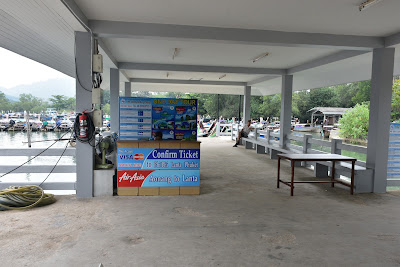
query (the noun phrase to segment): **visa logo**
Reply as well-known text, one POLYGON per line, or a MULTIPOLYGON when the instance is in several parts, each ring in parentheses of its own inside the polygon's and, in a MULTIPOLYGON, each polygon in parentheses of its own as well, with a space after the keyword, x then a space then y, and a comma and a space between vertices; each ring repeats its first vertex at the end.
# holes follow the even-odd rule
POLYGON ((134 159, 134 155, 119 155, 119 158, 122 160, 133 160, 134 159))

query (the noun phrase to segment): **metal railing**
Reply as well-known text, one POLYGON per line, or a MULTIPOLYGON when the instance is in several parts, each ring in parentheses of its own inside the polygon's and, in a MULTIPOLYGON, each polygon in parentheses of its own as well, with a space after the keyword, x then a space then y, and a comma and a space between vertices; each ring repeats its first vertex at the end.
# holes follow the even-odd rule
MULTIPOLYGON (((325 140, 315 139, 312 135, 306 134, 302 136, 298 136, 291 134, 286 137, 290 140, 287 144, 287 147, 294 152, 301 153, 317 154, 328 153, 325 151, 314 149, 312 148, 312 144, 328 148, 330 149, 330 153, 335 154, 342 154, 342 150, 363 154, 367 155, 367 147, 357 146, 358 145, 343 144, 341 139, 333 139, 329 141, 325 140), (292 141, 303 143, 301 145, 289 143, 292 141)), ((258 140, 263 135, 262 139, 267 144, 275 146, 279 146, 279 141, 277 141, 275 137, 280 138, 280 133, 276 133, 271 130, 261 130, 256 128, 253 132, 250 133, 249 137, 258 140)), ((232 140, 236 140, 240 128, 237 123, 232 126, 232 140)), ((366 167, 366 161, 357 160, 356 164, 359 166, 366 167)))
MULTIPOLYGON (((66 165, 58 165, 54 168, 54 165, 42 165, 26 164, 13 171, 12 173, 51 173, 49 172, 56 173, 76 173, 76 164, 66 165)), ((42 152, 45 149, 29 148, 4 148, 0 150, 0 157, 22 157, 20 156, 28 157, 35 156, 42 152)), ((76 190, 76 181, 72 182, 47 182, 47 181, 40 186, 46 190, 76 190)), ((63 156, 70 156, 75 157, 76 148, 67 148, 64 153, 64 148, 50 148, 41 154, 40 156, 60 157, 63 153, 63 156)), ((29 184, 30 185, 39 185, 41 182, 2 182, 0 177, 0 190, 6 188, 10 186, 21 186, 29 184)), ((0 165, 0 173, 6 173, 14 169, 20 165, 0 165)))
POLYGON ((232 134, 232 124, 225 124, 217 123, 216 126, 216 136, 231 136, 232 134))

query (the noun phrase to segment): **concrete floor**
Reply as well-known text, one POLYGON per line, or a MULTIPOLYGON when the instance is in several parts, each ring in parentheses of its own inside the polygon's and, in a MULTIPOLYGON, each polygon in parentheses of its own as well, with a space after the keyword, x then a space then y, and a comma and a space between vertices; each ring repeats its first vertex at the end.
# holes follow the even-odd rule
MULTIPOLYGON (((105 266, 400 266, 400 193, 350 195, 347 188, 330 188, 329 184, 300 184, 295 189, 295 197, 289 197, 289 187, 276 188, 276 162, 243 147, 233 148, 233 143, 226 139, 208 138, 202 143, 201 176, 201 196, 165 196, 96 198, 88 200, 78 200, 73 196, 58 197, 58 202, 52 205, 25 211, 9 211, 0 213, 0 266, 97 266, 101 263, 105 266)), ((295 177, 311 177, 311 171, 296 167, 295 177)), ((285 161, 282 177, 289 177, 289 167, 285 161)))

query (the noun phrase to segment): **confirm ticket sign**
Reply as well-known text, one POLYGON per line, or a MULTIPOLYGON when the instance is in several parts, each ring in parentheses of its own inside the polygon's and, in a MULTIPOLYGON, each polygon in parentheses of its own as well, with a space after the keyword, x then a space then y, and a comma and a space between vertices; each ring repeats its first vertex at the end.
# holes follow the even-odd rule
POLYGON ((118 187, 166 187, 189 186, 200 186, 200 170, 118 170, 118 187))
POLYGON ((118 151, 118 169, 124 169, 128 170, 135 169, 135 170, 142 169, 156 169, 165 170, 169 169, 178 170, 196 170, 200 169, 200 149, 165 149, 143 148, 139 149, 121 148, 118 151))

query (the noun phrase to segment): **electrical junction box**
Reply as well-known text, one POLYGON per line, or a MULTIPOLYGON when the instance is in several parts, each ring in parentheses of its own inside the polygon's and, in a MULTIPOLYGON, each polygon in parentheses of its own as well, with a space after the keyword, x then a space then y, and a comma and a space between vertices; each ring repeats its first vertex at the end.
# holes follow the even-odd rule
POLYGON ((102 110, 94 110, 92 114, 93 116, 93 123, 96 128, 100 128, 103 127, 103 114, 102 110))
POLYGON ((100 73, 104 72, 103 71, 103 59, 101 54, 95 54, 94 56, 93 54, 92 66, 93 72, 100 73))
POLYGON ((99 104, 100 106, 101 102, 101 93, 102 89, 100 88, 92 88, 92 104, 99 104))

